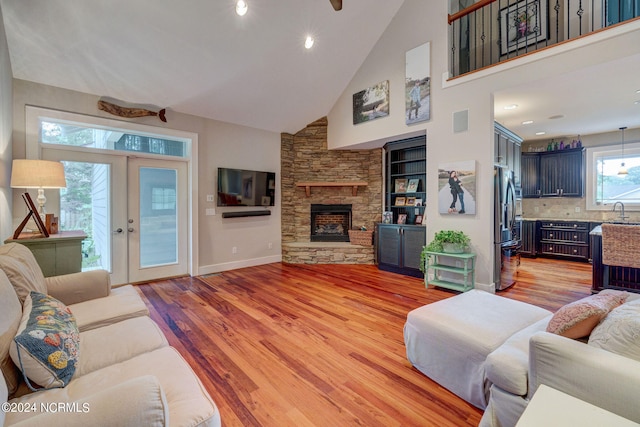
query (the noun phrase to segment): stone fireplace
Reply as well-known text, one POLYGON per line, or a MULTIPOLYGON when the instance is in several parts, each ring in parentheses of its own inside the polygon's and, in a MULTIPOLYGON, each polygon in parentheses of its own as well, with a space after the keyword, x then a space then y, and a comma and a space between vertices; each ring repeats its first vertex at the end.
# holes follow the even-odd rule
POLYGON ((381 221, 382 203, 383 198, 382 149, 332 150, 327 149, 327 118, 322 118, 295 134, 281 133, 282 255, 285 263, 350 264, 374 264, 374 246, 353 245, 349 242, 348 229, 374 229, 375 223, 381 221), (350 207, 351 213, 337 212, 335 207, 350 207), (358 183, 358 188, 344 183, 358 183))
POLYGON ((352 218, 352 206, 349 204, 311 204, 310 231, 310 242, 349 242, 348 230, 351 228, 352 218))

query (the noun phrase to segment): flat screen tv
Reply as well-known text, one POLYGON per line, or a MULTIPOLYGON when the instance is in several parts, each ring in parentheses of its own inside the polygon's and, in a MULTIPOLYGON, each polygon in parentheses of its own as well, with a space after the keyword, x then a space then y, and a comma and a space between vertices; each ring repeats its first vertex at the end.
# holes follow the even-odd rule
POLYGON ((275 198, 276 174, 273 172, 266 172, 226 168, 218 168, 218 189, 217 206, 274 206, 275 198))

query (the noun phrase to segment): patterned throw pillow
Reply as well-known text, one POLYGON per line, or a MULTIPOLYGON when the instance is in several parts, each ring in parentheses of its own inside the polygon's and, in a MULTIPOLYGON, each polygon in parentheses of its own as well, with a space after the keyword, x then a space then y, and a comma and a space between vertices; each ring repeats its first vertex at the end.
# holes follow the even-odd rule
POLYGON ((16 336, 11 344, 10 353, 12 359, 22 372, 28 385, 34 389, 30 382, 35 383, 45 388, 65 387, 71 379, 75 371, 79 353, 79 333, 75 319, 69 308, 54 298, 32 290, 25 300, 22 319, 16 336))
POLYGON ((611 311, 592 332, 589 338, 588 344, 624 356, 640 361, 640 299, 628 302, 611 311))
POLYGON ((554 314, 547 327, 546 331, 574 339, 581 338, 589 335, 595 326, 612 310, 625 302, 628 296, 626 292, 599 294, 590 296, 566 305, 562 307, 554 314))

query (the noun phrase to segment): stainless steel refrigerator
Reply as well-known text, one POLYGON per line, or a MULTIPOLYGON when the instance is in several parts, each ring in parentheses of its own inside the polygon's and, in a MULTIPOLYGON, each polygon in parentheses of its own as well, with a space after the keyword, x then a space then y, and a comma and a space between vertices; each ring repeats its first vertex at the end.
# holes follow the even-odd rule
POLYGON ((520 263, 520 253, 521 243, 517 231, 518 219, 516 213, 516 190, 514 184, 514 172, 506 167, 494 166, 494 249, 495 253, 494 278, 496 291, 505 289, 511 286, 516 282, 518 270, 520 263))

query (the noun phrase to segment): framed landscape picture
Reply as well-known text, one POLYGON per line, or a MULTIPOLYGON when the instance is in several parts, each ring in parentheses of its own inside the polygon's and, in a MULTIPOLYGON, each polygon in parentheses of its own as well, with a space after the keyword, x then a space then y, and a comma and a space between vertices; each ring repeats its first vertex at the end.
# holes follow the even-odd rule
POLYGON ((386 80, 354 94, 353 97, 353 123, 354 125, 390 115, 389 114, 389 81, 386 80))

